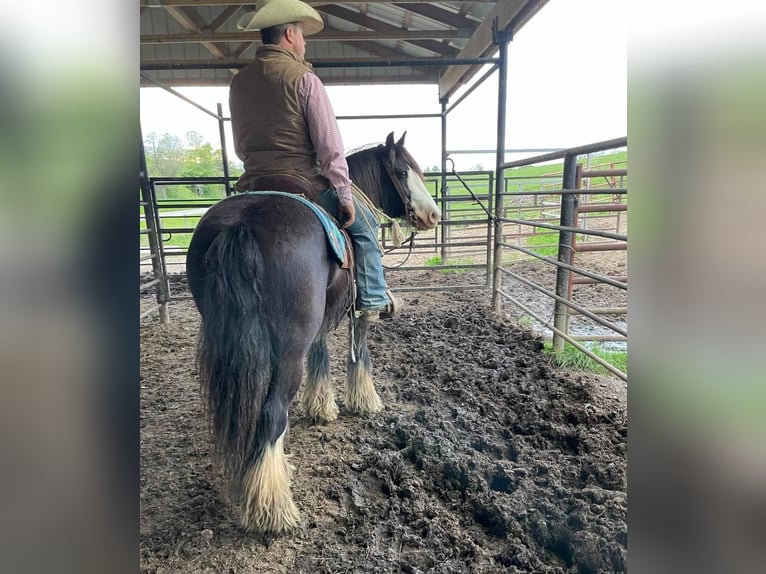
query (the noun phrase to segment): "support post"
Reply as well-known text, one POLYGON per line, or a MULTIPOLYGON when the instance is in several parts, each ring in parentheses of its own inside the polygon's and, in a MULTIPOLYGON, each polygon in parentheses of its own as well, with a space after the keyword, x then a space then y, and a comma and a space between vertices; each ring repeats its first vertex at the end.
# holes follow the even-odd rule
POLYGON ((499 49, 498 78, 497 136, 496 149, 495 201, 494 210, 495 217, 494 236, 492 309, 499 314, 503 308, 500 293, 502 282, 500 268, 502 264, 503 225, 502 220, 503 210, 504 170, 503 166, 504 160, 506 125, 507 77, 507 52, 508 44, 512 39, 511 31, 502 31, 497 29, 497 18, 493 24, 494 40, 499 49))
MULTIPOLYGON (((449 220, 449 212, 448 189, 446 172, 447 158, 447 108, 448 98, 440 98, 441 110, 441 177, 441 196, 442 202, 441 206, 442 216, 442 221, 445 222, 449 220)), ((440 256, 442 265, 445 265, 448 257, 448 251, 446 245, 448 244, 450 225, 441 225, 442 246, 440 256)))
POLYGON ((156 194, 149 180, 148 170, 142 134, 140 140, 140 154, 139 181, 144 211, 144 215, 149 232, 148 236, 154 278, 158 280, 156 294, 157 302, 159 306, 160 323, 168 325, 169 319, 168 307, 169 293, 169 288, 163 260, 161 256, 161 238, 159 232, 159 218, 157 214, 156 194))
MULTIPOLYGON (((488 215, 487 220, 487 246, 486 253, 485 284, 487 289, 491 289, 493 285, 493 251, 494 247, 492 242, 493 230, 493 224, 492 220, 488 215)), ((487 209, 489 213, 493 213, 494 205, 494 172, 488 173, 487 198, 487 209)))
POLYGON ((224 121, 223 115, 222 104, 217 102, 217 107, 219 130, 221 149, 223 168, 223 172, 225 180, 225 197, 231 196, 232 192, 230 185, 230 180, 228 156, 226 144, 224 121))
MULTIPOLYGON (((578 201, 577 196, 572 193, 562 193, 561 199, 560 222, 561 227, 575 227, 576 209, 578 201)), ((574 232, 559 230, 558 261, 568 265, 572 264, 574 232)), ((576 185, 577 171, 577 155, 569 153, 564 156, 564 170, 562 184, 562 189, 574 189, 576 185)), ((556 300, 554 308, 554 327, 564 333, 568 333, 569 315, 569 309, 562 301, 556 300)), ((557 267, 556 284, 555 292, 557 296, 567 299, 568 294, 571 271, 562 267, 557 267)), ((554 351, 563 351, 566 341, 554 331, 553 338, 553 345, 554 351)))

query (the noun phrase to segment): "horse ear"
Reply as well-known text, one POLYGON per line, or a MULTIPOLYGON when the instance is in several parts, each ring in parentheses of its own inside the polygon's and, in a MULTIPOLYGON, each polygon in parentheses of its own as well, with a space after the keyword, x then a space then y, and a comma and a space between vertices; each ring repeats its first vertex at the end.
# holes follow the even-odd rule
POLYGON ((394 147, 394 133, 393 131, 388 134, 388 135, 386 139, 386 148, 390 149, 394 147))
POLYGON ((397 142, 396 145, 398 148, 402 148, 404 147, 404 143, 405 137, 407 132, 405 131, 397 142))

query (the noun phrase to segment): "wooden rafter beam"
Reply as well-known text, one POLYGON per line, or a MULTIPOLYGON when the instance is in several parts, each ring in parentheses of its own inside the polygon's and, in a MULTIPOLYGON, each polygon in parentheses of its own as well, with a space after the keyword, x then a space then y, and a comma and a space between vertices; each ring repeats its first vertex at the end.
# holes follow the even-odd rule
MULTIPOLYGON (((456 58, 467 59, 489 56, 496 51, 493 35, 493 23, 496 18, 499 29, 516 31, 549 1, 547 0, 506 0, 497 2, 456 58)), ((480 66, 451 66, 441 77, 439 81, 439 98, 449 98, 460 86, 464 84, 479 71, 480 66)))
MULTIPOLYGON (((354 24, 365 27, 379 34, 397 33, 401 33, 404 29, 387 24, 369 16, 338 6, 327 5, 319 7, 319 11, 354 24)), ((457 52, 457 50, 434 40, 427 39, 425 40, 412 40, 409 43, 443 56, 454 56, 457 52)))
POLYGON ((167 7, 164 9, 187 30, 197 33, 201 32, 207 27, 207 23, 200 15, 194 7, 167 7))
MULTIPOLYGON (((405 54, 398 52, 387 47, 370 41, 362 42, 347 43, 354 48, 361 50, 379 58, 390 60, 407 60, 413 58, 408 58, 405 54)), ((438 76, 438 71, 424 67, 413 67, 412 69, 424 75, 434 76, 438 76)), ((318 64, 323 61, 320 59, 311 59, 312 64, 318 64)), ((360 63, 365 59, 359 59, 360 63)))
POLYGON ((254 44, 254 42, 243 42, 236 48, 232 52, 232 57, 236 59, 240 57, 246 50, 254 44))
POLYGON ((227 6, 205 29, 205 30, 213 32, 219 28, 232 16, 239 10, 239 6, 227 6))
MULTIPOLYGON (((310 37, 310 41, 336 41, 353 42, 383 40, 403 40, 409 42, 416 40, 470 38, 471 30, 464 29, 454 30, 415 30, 403 31, 399 29, 390 32, 370 31, 351 32, 326 28, 323 31, 310 37)), ((144 45, 153 44, 171 44, 217 42, 233 42, 254 41, 260 39, 260 33, 255 31, 246 32, 183 34, 164 34, 142 35, 139 42, 144 45)))
MULTIPOLYGON (((166 6, 165 9, 169 15, 173 18, 185 29, 193 34, 199 35, 203 29, 208 25, 193 8, 184 8, 180 7, 166 6)), ((213 55, 219 59, 226 59, 228 55, 216 45, 211 42, 201 41, 200 43, 213 55)))
POLYGON ((407 10, 433 20, 455 28, 474 28, 478 27, 479 23, 462 15, 448 11, 428 3, 423 2, 421 3, 414 3, 405 5, 407 10))

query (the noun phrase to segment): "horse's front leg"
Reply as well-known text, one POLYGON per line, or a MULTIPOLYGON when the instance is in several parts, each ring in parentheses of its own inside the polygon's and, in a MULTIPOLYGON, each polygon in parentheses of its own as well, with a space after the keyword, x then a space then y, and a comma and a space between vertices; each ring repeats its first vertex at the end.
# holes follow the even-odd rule
POLYGON ((309 350, 307 365, 308 371, 307 380, 302 393, 301 402, 304 414, 313 422, 325 423, 335 420, 339 410, 336 404, 334 392, 329 378, 329 358, 326 338, 326 334, 321 333, 312 344, 309 350))
POLYGON ((374 387, 372 379, 369 353, 367 343, 367 337, 369 322, 362 318, 354 318, 354 332, 350 348, 353 348, 353 354, 349 352, 348 369, 348 375, 345 398, 345 407, 352 412, 362 414, 379 412, 384 407, 374 387))

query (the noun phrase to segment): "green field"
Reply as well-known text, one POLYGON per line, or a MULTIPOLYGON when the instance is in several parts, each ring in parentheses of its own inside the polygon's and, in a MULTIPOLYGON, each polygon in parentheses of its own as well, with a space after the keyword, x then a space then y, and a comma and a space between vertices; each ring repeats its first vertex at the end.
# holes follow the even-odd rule
MULTIPOLYGON (((526 166, 505 171, 507 195, 505 199, 506 206, 515 193, 519 193, 560 189, 563 175, 563 161, 556 163, 542 165, 526 166)), ((472 198, 462 183, 453 177, 448 178, 447 207, 450 221, 472 219, 486 214, 472 198), (461 198, 458 200, 449 200, 455 197, 461 198)), ((479 174, 459 174, 485 207, 489 207, 488 197, 489 175, 483 172, 479 174)), ((627 150, 614 153, 591 157, 590 169, 608 169, 612 167, 618 169, 627 167, 627 150)), ((442 178, 433 174, 426 174, 427 189, 436 197, 442 178)), ((609 188, 605 178, 592 178, 590 182, 591 188, 609 188)), ((619 187, 627 187, 627 176, 616 182, 619 187)), ((530 219, 538 218, 529 213, 525 218, 530 219)), ((581 161, 585 166, 584 157, 581 161)))

